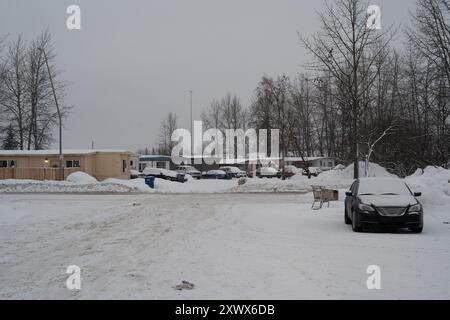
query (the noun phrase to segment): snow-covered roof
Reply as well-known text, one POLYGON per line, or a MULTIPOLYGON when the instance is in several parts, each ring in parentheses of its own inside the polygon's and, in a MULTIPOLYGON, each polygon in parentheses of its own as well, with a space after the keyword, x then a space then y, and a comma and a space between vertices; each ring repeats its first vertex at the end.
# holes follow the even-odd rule
POLYGON ((160 155, 140 155, 139 158, 140 161, 170 161, 171 159, 171 157, 170 156, 160 155))
MULTIPOLYGON (((0 156, 55 156, 59 155, 59 150, 0 150, 0 156)), ((98 153, 133 153, 126 150, 104 149, 63 149, 63 155, 86 155, 98 153)))
POLYGON ((169 157, 171 156, 165 155, 147 155, 141 154, 138 156, 143 157, 169 157))
MULTIPOLYGON (((331 157, 304 157, 305 160, 308 161, 313 161, 327 159, 334 159, 331 157)), ((298 162, 303 162, 303 158, 302 157, 285 157, 285 161, 298 162)))

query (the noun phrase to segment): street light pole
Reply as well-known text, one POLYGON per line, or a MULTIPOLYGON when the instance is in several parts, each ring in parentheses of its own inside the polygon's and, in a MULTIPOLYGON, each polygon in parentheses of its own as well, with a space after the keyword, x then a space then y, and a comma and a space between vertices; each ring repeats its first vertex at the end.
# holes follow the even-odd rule
MULTIPOLYGON (((450 114, 446 119, 446 124, 450 129, 450 114)), ((450 159, 448 159, 447 168, 450 168, 450 159)), ((448 144, 449 148, 448 146, 449 150, 449 155, 450 153, 450 143, 448 144)), ((450 184, 450 179, 449 182, 450 184)), ((450 133, 449 136, 450 137, 450 133)), ((450 138, 448 139, 450 140, 450 138)))
POLYGON ((194 91, 190 90, 190 125, 191 143, 191 161, 193 158, 193 122, 193 92, 194 91))
POLYGON ((64 180, 65 179, 64 174, 63 155, 62 148, 62 117, 59 106, 53 81, 51 73, 48 62, 47 56, 45 51, 43 48, 39 48, 39 49, 44 56, 44 58, 48 72, 49 78, 51 85, 56 106, 59 120, 59 159, 60 175, 62 180, 64 180))

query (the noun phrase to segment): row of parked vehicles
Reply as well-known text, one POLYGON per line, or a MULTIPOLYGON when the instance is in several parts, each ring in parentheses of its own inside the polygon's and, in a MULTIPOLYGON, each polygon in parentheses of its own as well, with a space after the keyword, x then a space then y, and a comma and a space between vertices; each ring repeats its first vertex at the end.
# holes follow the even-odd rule
MULTIPOLYGON (((152 176, 154 177, 172 181, 183 182, 187 181, 187 177, 188 175, 195 179, 216 179, 227 180, 235 178, 251 177, 266 178, 290 178, 296 174, 309 175, 306 170, 296 168, 295 166, 285 166, 284 175, 281 170, 276 169, 272 167, 263 167, 259 168, 254 172, 247 172, 237 167, 231 166, 225 166, 221 167, 217 170, 210 170, 205 172, 201 172, 192 166, 187 165, 183 165, 174 170, 170 170, 159 168, 152 168, 148 167, 139 175, 144 176, 152 176)), ((314 176, 317 176, 321 171, 317 168, 309 168, 309 173, 314 176)))
POLYGON ((249 176, 246 172, 236 167, 228 166, 219 168, 219 170, 211 170, 203 173, 198 170, 192 166, 184 165, 178 167, 176 171, 159 168, 151 168, 149 167, 145 168, 141 175, 142 176, 152 176, 156 178, 159 178, 172 181, 183 182, 187 181, 187 177, 188 175, 195 179, 214 179, 229 180, 235 178, 240 178, 249 176))

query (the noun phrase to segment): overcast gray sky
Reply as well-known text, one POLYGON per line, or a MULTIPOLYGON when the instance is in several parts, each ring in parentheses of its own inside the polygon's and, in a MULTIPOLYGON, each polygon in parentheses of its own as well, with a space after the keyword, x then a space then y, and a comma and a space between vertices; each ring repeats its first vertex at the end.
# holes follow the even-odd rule
MULTIPOLYGON (((27 40, 46 28, 51 32, 56 46, 58 67, 64 71, 63 79, 72 83, 68 88, 66 103, 74 106, 73 112, 68 119, 64 131, 64 143, 66 148, 89 148, 93 139, 97 148, 123 148, 133 150, 139 147, 153 146, 156 141, 160 122, 169 111, 176 112, 183 127, 189 127, 189 89, 194 91, 194 117, 199 118, 201 111, 214 98, 219 98, 229 92, 238 94, 245 106, 249 104, 255 88, 263 73, 273 76, 284 73, 291 77, 304 70, 304 65, 310 58, 299 44, 297 32, 308 35, 318 30, 316 10, 320 10, 323 1, 311 0, 147 0, 119 1, 93 0, 49 1, 0 0, 0 36, 8 35, 11 40, 21 32, 27 40), (67 30, 65 23, 67 18, 66 9, 71 3, 81 7, 82 30, 67 30)), ((375 0, 370 3, 382 7, 383 24, 403 24, 409 22, 409 10, 414 10, 415 0, 375 0)))

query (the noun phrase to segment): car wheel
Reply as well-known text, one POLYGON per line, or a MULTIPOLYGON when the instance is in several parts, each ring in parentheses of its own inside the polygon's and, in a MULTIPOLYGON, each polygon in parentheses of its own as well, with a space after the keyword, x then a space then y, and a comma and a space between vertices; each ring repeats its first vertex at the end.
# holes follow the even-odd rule
POLYGON ((350 225, 352 222, 350 218, 349 218, 347 213, 347 209, 345 207, 344 212, 344 216, 345 224, 350 225))
POLYGON ((352 212, 352 230, 355 232, 362 232, 362 228, 361 226, 357 225, 356 220, 355 214, 356 216, 356 214, 353 210, 352 212))
POLYGON ((422 233, 423 229, 423 226, 419 226, 421 227, 413 227, 409 228, 411 232, 416 233, 422 233))

